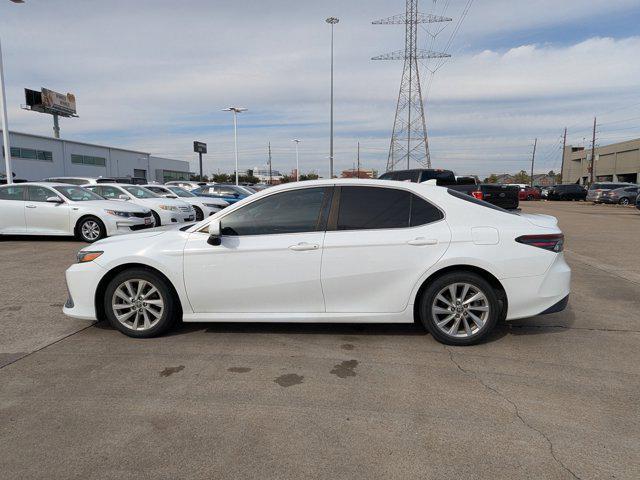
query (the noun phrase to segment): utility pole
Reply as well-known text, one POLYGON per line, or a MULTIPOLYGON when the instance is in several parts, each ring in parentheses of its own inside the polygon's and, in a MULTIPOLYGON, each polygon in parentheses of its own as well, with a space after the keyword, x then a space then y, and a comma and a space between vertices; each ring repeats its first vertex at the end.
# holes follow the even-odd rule
POLYGON ((594 174, 595 168, 595 153, 596 131, 596 117, 594 117, 593 129, 592 144, 591 158, 590 167, 590 184, 593 184, 595 176, 594 174))
POLYGON ((331 82, 330 88, 331 92, 330 97, 330 178, 332 179, 334 175, 334 27, 340 20, 336 17, 330 17, 325 20, 326 22, 331 25, 331 82))
POLYGON ((359 180, 360 176, 360 143, 358 140, 357 149, 357 177, 359 180))
POLYGON ((271 146, 269 141, 268 148, 268 157, 269 177, 269 185, 273 184, 272 183, 272 159, 271 146))
POLYGON ((567 129, 565 126, 564 133, 563 141, 562 154, 561 166, 560 179, 560 183, 564 182, 563 181, 564 164, 565 160, 566 138, 567 140, 567 129))
POLYGON ((6 171, 6 180, 7 184, 13 183, 13 175, 11 161, 11 153, 8 120, 5 87, 4 74, 2 58, 2 49, 0 43, 0 108, 2 115, 2 122, 3 138, 4 152, 6 171))
POLYGON ((537 144, 537 137, 534 142, 532 158, 531 163, 531 171, 530 182, 530 186, 533 187, 534 164, 535 160, 535 156, 537 144))

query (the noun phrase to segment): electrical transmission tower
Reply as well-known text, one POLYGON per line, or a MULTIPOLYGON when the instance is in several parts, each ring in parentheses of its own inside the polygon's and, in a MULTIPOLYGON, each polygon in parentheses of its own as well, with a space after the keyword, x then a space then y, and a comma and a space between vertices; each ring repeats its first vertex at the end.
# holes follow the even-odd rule
POLYGON ((404 65, 387 165, 387 171, 393 170, 396 165, 406 159, 406 167, 410 169, 411 159, 427 169, 431 166, 422 92, 418 64, 419 59, 445 58, 451 55, 428 50, 418 49, 418 25, 424 23, 447 22, 453 20, 446 17, 428 14, 422 14, 418 12, 418 0, 406 0, 406 13, 371 22, 375 25, 406 24, 405 49, 374 57, 371 60, 404 60, 404 65))

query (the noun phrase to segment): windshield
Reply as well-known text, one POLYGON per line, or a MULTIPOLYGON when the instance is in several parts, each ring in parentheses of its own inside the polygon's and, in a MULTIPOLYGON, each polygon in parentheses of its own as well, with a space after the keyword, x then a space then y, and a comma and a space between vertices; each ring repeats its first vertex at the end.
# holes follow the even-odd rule
POLYGON ((160 196, 156 194, 145 188, 136 186, 123 186, 121 187, 135 197, 140 199, 151 198, 159 198, 160 196))
POLYGON ((53 188, 60 193, 69 200, 76 201, 104 200, 104 198, 96 194, 91 191, 81 187, 63 186, 58 186, 53 188))
POLYGON ((173 187, 168 187, 171 191, 179 197, 184 198, 193 197, 197 197, 197 195, 195 195, 180 187, 175 187, 171 186, 173 187))
POLYGON ((240 193, 243 193, 249 195, 256 193, 257 192, 253 190, 249 187, 245 186, 236 186, 235 188, 240 190, 240 193))

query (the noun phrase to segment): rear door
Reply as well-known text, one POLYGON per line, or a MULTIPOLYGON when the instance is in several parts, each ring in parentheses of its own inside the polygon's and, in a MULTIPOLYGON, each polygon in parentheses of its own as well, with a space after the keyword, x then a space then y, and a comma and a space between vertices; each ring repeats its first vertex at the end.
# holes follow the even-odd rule
POLYGON ((325 237, 322 261, 322 284, 327 312, 356 313, 402 312, 407 306, 412 289, 421 276, 442 256, 448 247, 451 237, 450 230, 441 211, 425 199, 405 189, 373 186, 346 186, 336 188, 328 228, 325 237))
POLYGON ((66 203, 57 203, 47 202, 46 199, 50 197, 57 197, 62 198, 58 193, 46 187, 30 185, 27 190, 27 199, 25 209, 25 216, 27 233, 54 234, 68 234, 73 232, 70 229, 70 206, 66 203))
POLYGON ((22 234, 26 233, 25 207, 25 201, 26 187, 17 185, 8 185, 0 187, 0 233, 5 234, 22 234))

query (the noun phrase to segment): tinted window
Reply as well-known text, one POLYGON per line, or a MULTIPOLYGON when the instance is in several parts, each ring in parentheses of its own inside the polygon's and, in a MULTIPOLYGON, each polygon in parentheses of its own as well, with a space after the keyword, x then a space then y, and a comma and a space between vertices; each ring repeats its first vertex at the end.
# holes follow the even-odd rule
POLYGON ((221 220, 221 234, 230 236, 280 234, 286 233, 309 232, 323 230, 325 221, 321 213, 327 210, 329 202, 324 200, 330 195, 331 188, 308 188, 275 194, 249 204, 229 214, 221 220))
POLYGON ((99 186, 101 187, 96 187, 100 190, 96 193, 98 193, 105 198, 112 199, 117 199, 120 195, 124 195, 124 193, 118 189, 114 187, 106 186, 99 186))
POLYGON ((408 191, 397 189, 373 187, 342 187, 341 192, 337 226, 338 230, 382 229, 401 228, 406 228, 409 224, 411 204, 411 195, 408 191))
POLYGON ((440 220, 444 217, 443 213, 433 205, 425 200, 411 193, 411 204, 410 225, 411 227, 418 226, 434 222, 440 220))
POLYGON ((10 186, 6 187, 0 187, 0 200, 16 200, 20 201, 24 199, 24 195, 25 187, 19 186, 10 186))
POLYGON ((462 200, 468 201, 468 202, 488 208, 506 213, 510 213, 510 212, 502 208, 482 200, 480 200, 470 195, 450 189, 447 189, 448 193, 453 196, 462 200))
POLYGON ((47 198, 55 196, 60 196, 53 191, 47 188, 38 186, 28 186, 28 200, 36 202, 46 202, 47 198))

